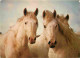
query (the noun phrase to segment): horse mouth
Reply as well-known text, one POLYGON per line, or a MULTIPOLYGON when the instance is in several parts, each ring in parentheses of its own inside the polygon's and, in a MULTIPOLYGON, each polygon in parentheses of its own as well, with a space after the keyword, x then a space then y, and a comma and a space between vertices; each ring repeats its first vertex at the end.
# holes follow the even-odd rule
POLYGON ((30 42, 30 44, 34 44, 36 42, 30 42))
POLYGON ((36 39, 29 38, 29 40, 30 44, 34 44, 36 41, 36 39))
POLYGON ((51 48, 55 48, 55 45, 58 43, 56 41, 48 46, 51 48))
POLYGON ((50 48, 55 48, 55 46, 50 46, 50 48))
POLYGON ((30 44, 35 44, 35 41, 30 41, 30 44))

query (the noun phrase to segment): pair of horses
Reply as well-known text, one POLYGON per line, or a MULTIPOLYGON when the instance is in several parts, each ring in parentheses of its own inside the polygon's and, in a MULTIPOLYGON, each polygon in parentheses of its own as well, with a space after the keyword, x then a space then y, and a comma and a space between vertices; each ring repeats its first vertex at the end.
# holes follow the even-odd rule
POLYGON ((80 43, 80 39, 73 31, 69 26, 68 22, 69 18, 69 15, 65 16, 67 17, 57 15, 56 10, 55 12, 55 9, 53 13, 47 10, 43 11, 43 22, 44 28, 43 32, 40 37, 36 39, 36 43, 33 45, 29 44, 29 46, 30 50, 33 55, 34 56, 38 58, 38 57, 41 58, 49 58, 47 57, 52 58, 72 58, 79 57, 80 51, 80 46, 79 48, 80 43))
MULTIPOLYGON (((77 35, 69 28, 68 21, 64 22, 66 21, 62 22, 64 21, 59 17, 62 17, 58 15, 58 17, 56 11, 54 10, 53 14, 52 12, 47 10, 43 11, 43 21, 44 29, 42 34, 36 39, 36 31, 38 26, 38 22, 37 17, 36 17, 38 13, 38 9, 35 10, 35 12, 28 12, 26 8, 25 7, 23 14, 24 12, 24 16, 23 16, 19 19, 18 20, 16 24, 11 27, 9 31, 0 37, 1 38, 0 41, 0 54, 2 58, 32 58, 30 57, 35 58, 35 57, 40 58, 49 58, 47 57, 52 58, 52 57, 57 58, 71 58, 78 57, 80 52, 80 46, 79 48, 80 40, 78 36, 77 38, 77 35), (36 44, 33 44, 34 43, 36 44)), ((69 19, 69 15, 65 16, 67 17, 63 17, 64 20, 68 20, 69 19)))

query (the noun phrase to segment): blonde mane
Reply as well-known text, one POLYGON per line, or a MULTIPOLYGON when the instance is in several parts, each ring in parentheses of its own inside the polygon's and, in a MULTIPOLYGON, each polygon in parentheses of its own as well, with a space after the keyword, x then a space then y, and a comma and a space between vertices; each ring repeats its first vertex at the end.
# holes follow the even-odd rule
POLYGON ((19 22, 23 21, 24 16, 23 16, 16 21, 19 22))
POLYGON ((64 17, 63 13, 61 16, 59 16, 60 19, 64 18, 64 17))
POLYGON ((70 19, 66 17, 68 16, 70 15, 68 15, 65 17, 64 15, 59 16, 58 14, 57 17, 62 23, 63 23, 67 25, 69 26, 67 27, 70 27, 68 22, 69 20, 70 19))
POLYGON ((79 44, 75 41, 79 40, 79 37, 75 34, 76 33, 72 31, 68 26, 64 24, 60 21, 58 19, 59 28, 60 32, 65 36, 66 40, 66 42, 72 45, 73 43, 75 47, 76 43, 79 44))
MULTIPOLYGON (((27 15, 26 16, 34 19, 34 20, 38 20, 37 19, 33 12, 27 12, 27 15)), ((17 20, 17 22, 19 22, 23 21, 23 20, 25 16, 22 16, 22 17, 17 20)))

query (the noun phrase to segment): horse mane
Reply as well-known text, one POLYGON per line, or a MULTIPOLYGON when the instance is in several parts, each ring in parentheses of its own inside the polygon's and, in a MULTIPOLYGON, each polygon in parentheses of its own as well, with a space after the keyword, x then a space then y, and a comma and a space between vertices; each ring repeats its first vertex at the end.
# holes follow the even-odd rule
MULTIPOLYGON (((23 15, 22 17, 18 18, 17 22, 19 22, 23 21, 24 17, 23 15)), ((30 13, 32 12, 28 12, 27 17, 30 13)))
POLYGON ((59 27, 59 31, 62 32, 60 33, 64 35, 66 39, 65 39, 67 43, 72 43, 70 44, 74 43, 75 39, 77 39, 78 38, 75 33, 75 32, 72 31, 68 26, 64 24, 59 20, 58 21, 59 27))
POLYGON ((60 17, 59 15, 59 18, 64 18, 64 17, 63 13, 60 17))
MULTIPOLYGON (((64 22, 62 20, 66 19, 65 18, 63 14, 60 16, 59 15, 59 20, 60 18, 62 23, 64 22)), ((73 32, 73 30, 69 25, 69 24, 68 22, 68 26, 73 32)))
MULTIPOLYGON (((26 16, 30 16, 29 17, 34 19, 37 20, 37 19, 33 12, 28 12, 26 16)), ((16 21, 19 22, 23 21, 23 20, 25 16, 23 16, 16 21)))
POLYGON ((19 22, 23 21, 24 16, 23 16, 16 21, 19 22))
MULTIPOLYGON (((18 18, 17 22, 19 22, 23 21, 24 16, 23 16, 19 18, 18 18)), ((28 12, 29 15, 31 12, 28 12)))

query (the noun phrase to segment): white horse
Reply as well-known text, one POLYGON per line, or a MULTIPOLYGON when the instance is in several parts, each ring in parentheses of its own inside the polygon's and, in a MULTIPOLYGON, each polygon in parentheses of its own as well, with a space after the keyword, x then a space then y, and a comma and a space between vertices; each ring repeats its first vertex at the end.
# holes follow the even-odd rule
POLYGON ((36 37, 36 31, 38 26, 38 22, 37 17, 36 17, 38 13, 38 9, 35 10, 35 12, 28 12, 26 8, 25 8, 23 12, 24 13, 24 17, 23 15, 20 19, 19 18, 16 24, 9 29, 11 30, 7 30, 9 31, 3 35, 0 40, 0 54, 1 58, 31 58, 31 56, 28 46, 28 38, 30 43, 31 44, 35 43, 36 37))
MULTIPOLYGON (((69 20, 69 14, 65 15, 67 16, 61 15, 62 16, 58 15, 57 16, 57 17, 62 23, 66 25, 74 32, 72 28, 70 26, 68 22, 69 20)), ((75 32, 77 36, 79 36, 80 38, 80 32, 75 32)))
MULTIPOLYGON (((49 47, 48 44, 48 38, 45 37, 45 31, 46 33, 45 28, 46 28, 44 24, 44 29, 42 34, 36 39, 36 43, 32 45, 30 44, 29 43, 29 47, 31 54, 32 52, 33 58, 37 57, 35 58, 48 58, 49 47)), ((52 20, 53 18, 54 20, 55 12, 55 11, 52 13, 47 10, 43 12, 43 24, 46 22, 48 22, 52 20), (51 16, 49 16, 50 14, 51 16), (48 21, 47 19, 48 17, 48 21), (53 14, 54 15, 52 15, 52 14, 53 14)))
POLYGON ((56 18, 56 15, 54 15, 54 17, 50 20, 48 20, 48 17, 51 17, 53 14, 52 15, 47 14, 45 14, 49 16, 46 18, 44 18, 45 33, 45 37, 48 38, 48 42, 49 40, 48 44, 50 48, 49 53, 49 58, 75 58, 80 57, 80 48, 79 44, 80 46, 80 41, 79 37, 77 37, 73 31, 70 31, 72 30, 68 27, 66 26, 68 25, 66 25, 60 21, 60 20, 56 18))

